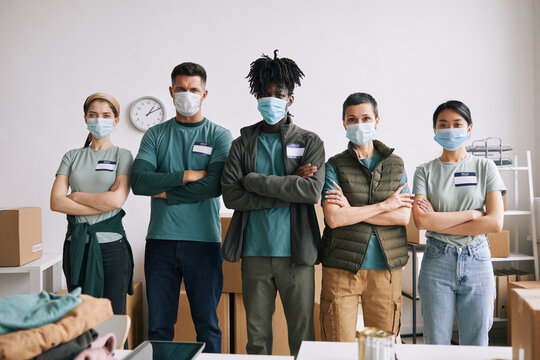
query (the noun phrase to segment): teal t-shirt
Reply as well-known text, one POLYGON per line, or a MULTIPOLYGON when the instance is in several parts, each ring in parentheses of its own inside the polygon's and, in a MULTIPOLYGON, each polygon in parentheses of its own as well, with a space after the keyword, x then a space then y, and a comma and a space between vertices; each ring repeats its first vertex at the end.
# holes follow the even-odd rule
MULTIPOLYGON (((366 253, 360 269, 379 270, 387 270, 388 268, 377 236, 374 229, 371 234, 366 253)), ((325 184, 322 192, 321 203, 325 201, 326 191, 331 190, 336 190, 333 181, 341 187, 340 183, 334 168, 331 163, 327 162, 326 165, 326 173, 325 184)), ((375 168, 380 162, 383 159, 381 155, 377 150, 372 157, 359 160, 372 172, 373 172, 375 168)), ((407 182, 407 176, 404 169, 403 175, 400 181, 400 186, 407 182)), ((407 193, 410 191, 407 185, 402 191, 402 193, 407 193)))
MULTIPOLYGON (((181 172, 187 170, 206 170, 209 164, 226 161, 232 140, 232 135, 228 130, 206 119, 194 124, 180 123, 174 118, 149 129, 144 135, 136 159, 145 160, 157 168, 156 172, 167 173, 181 172)), ((166 199, 151 198, 151 216, 146 239, 181 240, 212 242, 221 242, 220 206, 219 197, 191 203, 169 204, 166 199)), ((179 187, 182 183, 182 179, 178 179, 179 187)))
MULTIPOLYGON (((413 191, 415 195, 425 195, 432 205, 434 210, 438 212, 455 212, 469 210, 484 210, 486 197, 489 192, 496 191, 501 191, 504 196, 506 188, 494 162, 488 159, 468 154, 462 161, 455 163, 443 162, 438 158, 417 167, 415 172, 413 191)), ((484 239, 486 235, 465 236, 449 235, 428 231, 425 236, 435 238, 446 243, 459 246, 473 245, 484 239)))
MULTIPOLYGON (((76 149, 68 151, 63 157, 60 165, 56 173, 67 176, 69 180, 69 185, 72 192, 100 193, 109 191, 112 186, 115 182, 118 175, 130 175, 133 158, 129 150, 114 146, 105 150, 93 150, 89 147, 76 149)), ((121 209, 117 209, 112 211, 94 215, 78 215, 74 217, 79 224, 84 222, 92 225, 115 216, 121 209)), ((95 234, 98 242, 102 243, 115 241, 121 239, 122 235, 115 233, 103 232, 99 232, 95 234)))
MULTIPOLYGON (((244 240, 242 252, 242 256, 291 257, 290 228, 290 209, 287 205, 286 207, 267 209, 254 210, 250 211, 249 218, 244 234, 244 240)), ((282 176, 286 175, 283 157, 283 151, 281 133, 274 133, 270 134, 261 132, 258 138, 257 149, 256 172, 261 174, 282 176)))

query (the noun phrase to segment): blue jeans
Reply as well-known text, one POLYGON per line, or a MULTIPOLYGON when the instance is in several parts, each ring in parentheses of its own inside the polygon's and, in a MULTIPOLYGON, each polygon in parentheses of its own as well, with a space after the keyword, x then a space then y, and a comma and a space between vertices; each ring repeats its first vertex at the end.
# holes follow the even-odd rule
POLYGON ((450 344, 451 340, 455 313, 457 317, 460 345, 488 345, 488 334, 493 322, 493 316, 495 293, 495 285, 488 240, 484 240, 475 245, 459 247, 442 242, 433 238, 429 238, 424 254, 419 276, 419 293, 421 300, 421 308, 424 324, 424 339, 426 344, 450 344))
POLYGON ((177 320, 180 286, 183 279, 197 335, 197 341, 206 343, 204 352, 221 353, 221 333, 216 312, 223 286, 222 259, 220 243, 213 243, 193 241, 159 240, 149 239, 146 243, 144 268, 145 272, 149 319, 149 340, 161 340, 172 341, 174 336, 174 326, 177 320))

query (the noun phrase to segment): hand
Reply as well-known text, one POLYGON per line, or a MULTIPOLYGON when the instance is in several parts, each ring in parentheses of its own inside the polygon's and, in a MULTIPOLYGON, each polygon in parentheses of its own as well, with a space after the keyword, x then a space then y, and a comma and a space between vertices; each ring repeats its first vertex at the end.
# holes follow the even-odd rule
POLYGON ((203 178, 207 175, 207 172, 203 170, 185 170, 183 176, 183 184, 187 184, 188 183, 197 181, 203 178))
POLYGON ((152 196, 155 198, 167 199, 166 192, 165 192, 155 195, 152 196))
POLYGON ((113 192, 117 190, 118 190, 120 183, 117 179, 114 184, 112 186, 109 191, 113 192))
POLYGON ((311 163, 307 163, 307 164, 300 166, 297 170, 294 175, 300 176, 301 177, 305 179, 306 178, 311 177, 316 171, 317 173, 317 167, 315 166, 311 166, 311 163))
POLYGON ((414 195, 409 193, 401 193, 401 191, 407 186, 407 182, 398 188, 393 194, 382 203, 386 210, 387 211, 392 211, 398 209, 402 207, 411 208, 414 201, 413 199, 414 195))
POLYGON ((343 194, 342 188, 336 183, 337 182, 332 181, 333 185, 335 186, 337 190, 328 190, 326 193, 324 200, 329 202, 330 203, 339 205, 341 208, 346 207, 350 207, 350 205, 347 199, 343 194))
POLYGON ((425 212, 435 212, 435 211, 432 205, 427 198, 421 198, 417 200, 417 203, 420 209, 425 212))

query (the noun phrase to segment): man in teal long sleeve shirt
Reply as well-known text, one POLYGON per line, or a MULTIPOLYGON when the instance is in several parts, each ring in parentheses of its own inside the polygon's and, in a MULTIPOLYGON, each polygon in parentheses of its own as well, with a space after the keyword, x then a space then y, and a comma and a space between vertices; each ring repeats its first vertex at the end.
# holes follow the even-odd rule
POLYGON ((220 184, 221 174, 231 145, 232 137, 229 131, 201 116, 201 105, 207 95, 206 84, 206 72, 202 66, 194 63, 182 63, 173 70, 171 77, 172 85, 169 89, 176 108, 176 117, 150 128, 142 139, 139 151, 132 168, 131 180, 134 194, 152 196, 150 221, 145 252, 145 271, 149 316, 149 340, 171 340, 174 336, 174 325, 177 318, 179 289, 183 279, 197 333, 197 341, 206 342, 205 351, 221 353, 221 338, 216 311, 223 285, 221 245, 221 228, 219 215, 221 188, 220 184))

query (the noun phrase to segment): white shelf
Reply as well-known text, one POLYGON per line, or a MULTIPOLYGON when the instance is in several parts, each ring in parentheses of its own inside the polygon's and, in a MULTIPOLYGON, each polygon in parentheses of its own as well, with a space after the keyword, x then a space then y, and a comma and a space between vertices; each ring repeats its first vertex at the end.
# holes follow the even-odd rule
POLYGON ((529 216, 532 214, 531 211, 515 210, 506 210, 508 211, 504 211, 504 215, 507 216, 512 216, 529 215, 529 216))
POLYGON ((492 262, 502 262, 521 261, 531 261, 535 259, 533 255, 530 255, 518 253, 511 253, 509 257, 501 257, 491 258, 492 262))

